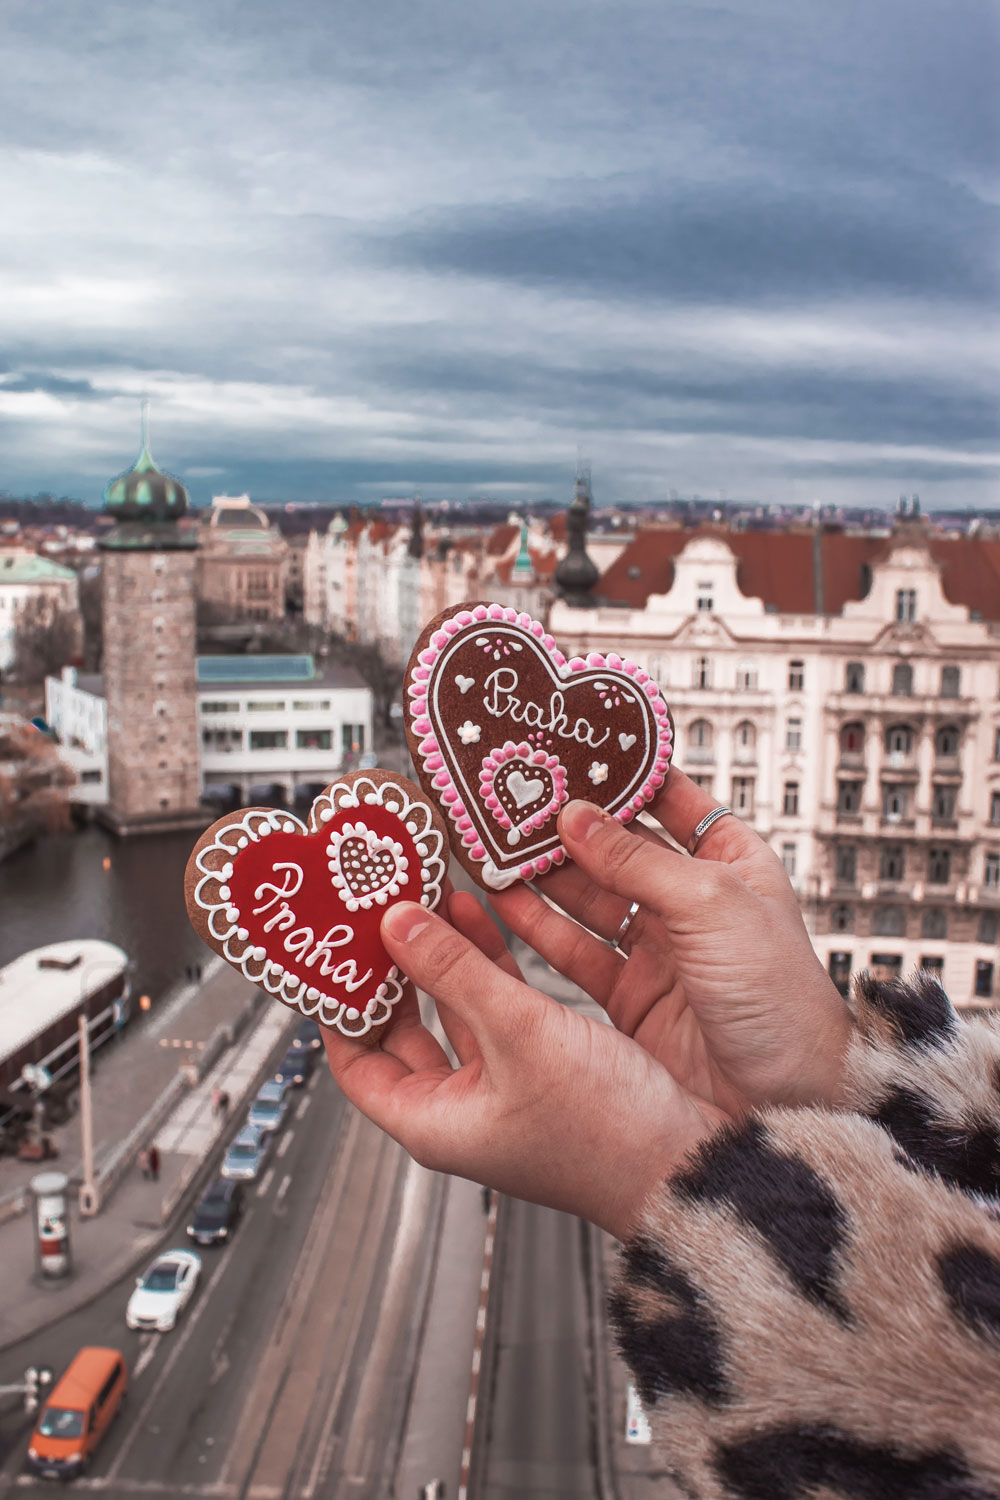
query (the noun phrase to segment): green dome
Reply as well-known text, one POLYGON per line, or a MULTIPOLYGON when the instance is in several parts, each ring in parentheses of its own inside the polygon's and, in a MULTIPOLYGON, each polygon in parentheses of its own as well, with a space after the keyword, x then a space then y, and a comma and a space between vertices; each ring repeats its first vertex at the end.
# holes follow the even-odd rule
POLYGON ((121 520, 174 521, 184 514, 188 505, 188 495, 184 486, 177 480, 159 470, 150 453, 144 422, 142 449, 133 467, 111 480, 105 488, 104 497, 106 510, 121 520))

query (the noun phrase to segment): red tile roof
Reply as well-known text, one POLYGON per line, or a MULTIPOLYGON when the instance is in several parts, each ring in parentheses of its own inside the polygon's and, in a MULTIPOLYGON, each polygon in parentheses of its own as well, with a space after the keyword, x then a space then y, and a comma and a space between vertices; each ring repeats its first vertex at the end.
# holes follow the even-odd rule
MULTIPOLYGON (((668 593, 673 580, 673 560, 695 536, 712 536, 724 541, 737 556, 737 582, 744 595, 761 599, 783 614, 839 614, 846 602, 861 600, 867 590, 864 572, 886 555, 890 543, 886 537, 849 535, 835 532, 732 532, 715 526, 692 531, 643 527, 603 575, 594 592, 611 602, 641 609, 651 595, 668 593)), ((942 567, 942 586, 946 599, 977 612, 985 620, 1000 620, 1000 541, 970 537, 947 538, 930 536, 928 540, 931 555, 942 567)))
POLYGON ((514 523, 504 523, 494 527, 489 537, 486 550, 490 556, 502 556, 513 544, 520 533, 520 528, 514 523))

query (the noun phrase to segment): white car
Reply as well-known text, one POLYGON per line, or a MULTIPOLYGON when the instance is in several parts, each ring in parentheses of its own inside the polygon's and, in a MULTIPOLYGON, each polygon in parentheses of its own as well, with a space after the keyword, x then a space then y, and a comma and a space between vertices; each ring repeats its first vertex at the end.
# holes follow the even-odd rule
POLYGON ((164 1332, 174 1328, 178 1315, 194 1293, 201 1269, 201 1258, 193 1252, 182 1249, 165 1251, 152 1264, 143 1276, 138 1277, 126 1311, 126 1323, 129 1328, 154 1330, 164 1332))

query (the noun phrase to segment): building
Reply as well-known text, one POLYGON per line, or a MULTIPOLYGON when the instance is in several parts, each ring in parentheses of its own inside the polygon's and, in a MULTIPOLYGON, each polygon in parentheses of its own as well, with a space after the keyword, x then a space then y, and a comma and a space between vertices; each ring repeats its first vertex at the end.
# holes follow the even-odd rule
POLYGON ((353 669, 333 665, 317 666, 311 656, 206 656, 198 659, 198 708, 202 789, 206 798, 234 798, 241 804, 271 800, 276 790, 288 804, 298 797, 315 795, 342 770, 356 769, 361 758, 371 753, 373 737, 371 690, 353 669))
POLYGON ((57 614, 66 613, 78 618, 78 586, 76 573, 71 569, 22 547, 0 549, 0 672, 6 672, 14 662, 16 637, 19 623, 31 619, 42 625, 51 623, 57 614))
POLYGON ((251 504, 248 494, 235 497, 214 496, 210 510, 201 527, 197 569, 198 599, 210 621, 281 620, 285 615, 285 593, 289 546, 261 508, 251 504))
POLYGON ((187 511, 188 497, 183 485, 158 469, 150 454, 144 414, 142 449, 134 467, 110 482, 105 491, 106 511, 117 523, 101 540, 103 591, 104 686, 107 703, 109 797, 105 814, 113 830, 123 835, 200 825, 199 742, 195 673, 195 564, 198 540, 177 524, 187 511))
POLYGON ((589 607, 554 604, 548 627, 568 652, 616 651, 643 664, 663 687, 676 723, 678 765, 755 827, 781 857, 799 897, 817 951, 841 989, 864 967, 889 975, 921 966, 937 971, 957 1004, 986 1005, 1000 1001, 997 937, 1000 920, 1000 541, 935 535, 919 515, 905 514, 886 537, 819 530, 769 533, 644 528, 599 580, 589 607))
POLYGON ((60 677, 47 677, 45 683, 45 719, 54 735, 61 759, 75 774, 69 792, 70 801, 83 806, 102 807, 108 802, 107 704, 104 695, 104 679, 98 674, 80 674, 75 667, 64 667, 60 677))

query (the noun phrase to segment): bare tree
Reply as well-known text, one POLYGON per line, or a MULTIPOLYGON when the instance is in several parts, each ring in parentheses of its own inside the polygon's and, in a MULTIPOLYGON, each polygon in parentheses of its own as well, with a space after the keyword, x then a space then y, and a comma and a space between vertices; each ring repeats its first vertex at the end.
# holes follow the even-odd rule
POLYGON ((0 858, 21 844, 43 833, 57 833, 68 827, 70 818, 67 789, 73 782, 73 773, 61 760, 51 740, 31 725, 10 715, 0 716, 0 858))
POLYGON ((78 663, 81 640, 81 624, 78 614, 61 608, 48 597, 38 593, 24 602, 17 611, 15 618, 14 653, 9 672, 10 678, 23 685, 40 685, 48 675, 56 675, 64 665, 78 663))

